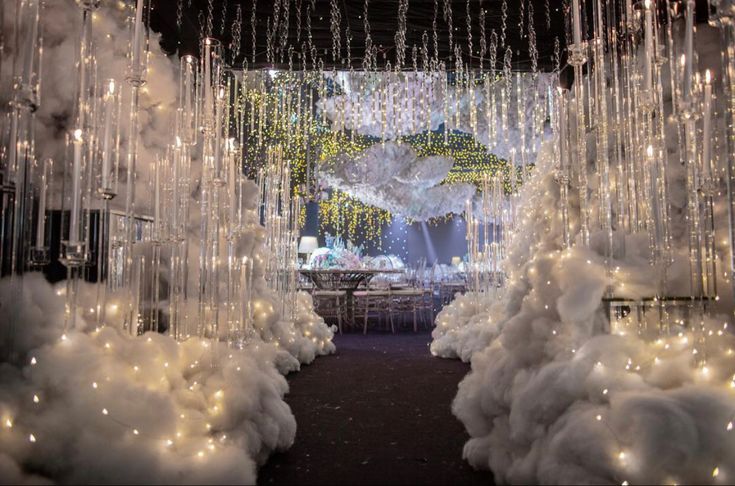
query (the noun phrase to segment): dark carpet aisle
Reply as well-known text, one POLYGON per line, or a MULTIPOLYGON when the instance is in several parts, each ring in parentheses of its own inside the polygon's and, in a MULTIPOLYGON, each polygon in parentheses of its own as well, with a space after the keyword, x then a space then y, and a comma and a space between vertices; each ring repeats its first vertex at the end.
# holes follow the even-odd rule
POLYGON ((346 334, 335 338, 338 353, 317 360, 289 377, 290 392, 285 398, 295 414, 298 426, 295 445, 285 453, 273 455, 259 473, 258 484, 492 484, 491 473, 474 471, 462 458, 462 446, 468 437, 462 425, 451 413, 450 407, 459 382, 469 369, 469 365, 457 361, 434 358, 429 353, 430 334, 404 334, 346 334))

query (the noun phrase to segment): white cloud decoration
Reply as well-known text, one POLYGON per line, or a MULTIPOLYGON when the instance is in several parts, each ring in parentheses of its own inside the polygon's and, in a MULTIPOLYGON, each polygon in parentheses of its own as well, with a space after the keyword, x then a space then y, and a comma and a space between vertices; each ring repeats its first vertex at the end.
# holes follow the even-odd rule
POLYGON ((320 179, 326 186, 342 191, 366 204, 372 205, 415 221, 422 221, 452 213, 459 213, 463 211, 466 200, 473 198, 476 191, 474 185, 465 183, 439 184, 444 180, 454 164, 453 160, 438 156, 419 158, 416 153, 409 145, 395 142, 387 142, 373 145, 356 156, 341 154, 331 159, 322 166, 320 179))

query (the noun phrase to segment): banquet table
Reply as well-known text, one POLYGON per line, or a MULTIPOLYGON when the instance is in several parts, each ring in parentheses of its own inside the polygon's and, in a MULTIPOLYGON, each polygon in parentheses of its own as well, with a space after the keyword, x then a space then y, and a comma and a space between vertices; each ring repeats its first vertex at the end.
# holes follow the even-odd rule
POLYGON ((316 289, 325 290, 340 290, 345 291, 347 309, 346 316, 349 322, 354 323, 354 315, 352 315, 354 292, 362 283, 368 284, 373 277, 379 274, 400 274, 405 272, 401 269, 299 269, 300 273, 310 279, 313 283, 316 289))
POLYGON ((375 275, 382 274, 399 274, 405 271, 401 269, 300 269, 300 273, 310 279, 318 289, 331 290, 346 290, 348 294, 357 289, 361 283, 368 283, 375 275))

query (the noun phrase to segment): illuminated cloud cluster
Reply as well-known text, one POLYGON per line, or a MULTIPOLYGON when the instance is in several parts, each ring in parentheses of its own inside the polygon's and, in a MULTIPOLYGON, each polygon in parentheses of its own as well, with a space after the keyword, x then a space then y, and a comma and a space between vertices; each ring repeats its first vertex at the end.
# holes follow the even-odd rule
POLYGON ((474 197, 475 189, 473 185, 464 183, 448 184, 440 184, 446 177, 453 165, 453 160, 439 156, 419 158, 414 150, 407 144, 393 142, 377 143, 356 156, 340 155, 329 161, 320 177, 324 184, 344 192, 366 204, 387 210, 394 214, 417 221, 423 221, 453 212, 458 213, 464 210, 465 201, 474 197))
MULTIPOLYGON (((431 351, 436 355, 472 361, 472 371, 461 383, 452 410, 464 424, 471 438, 464 447, 464 457, 476 468, 491 469, 499 483, 601 483, 624 484, 731 482, 735 476, 735 442, 733 438, 735 367, 732 357, 735 340, 726 326, 727 317, 715 315, 704 323, 713 333, 705 344, 696 341, 696 330, 683 328, 660 338, 639 337, 635 326, 606 332, 607 321, 600 304, 609 284, 620 297, 650 296, 655 291, 645 257, 647 250, 645 235, 629 237, 626 258, 617 260, 610 278, 603 263, 604 234, 594 234, 589 250, 579 246, 561 253, 561 220, 552 209, 559 207, 559 192, 550 161, 541 159, 536 175, 522 190, 518 227, 507 261, 508 281, 501 298, 468 294, 455 300, 438 315, 431 351), (697 358, 705 353, 706 366, 697 358)), ((669 269, 669 289, 673 295, 685 295, 688 290, 686 236, 680 222, 671 228, 677 239, 673 265, 669 269)), ((674 171, 672 187, 679 185, 684 174, 674 171)), ((675 196, 672 211, 679 212, 683 201, 675 196)), ((578 204, 573 194, 569 204, 578 204)))
MULTIPOLYGON (((76 101, 75 92, 77 72, 74 61, 78 56, 81 21, 81 9, 74 0, 47 0, 44 4, 40 19, 43 35, 42 80, 40 105, 36 115, 36 131, 37 151, 39 159, 50 157, 55 161, 54 169, 59 176, 64 171, 67 154, 65 138, 71 130, 76 101)), ((177 62, 167 57, 158 46, 161 35, 151 32, 148 74, 140 94, 139 131, 137 177, 139 185, 147 182, 157 155, 164 153, 170 140, 178 90, 177 62)), ((101 81, 112 77, 120 87, 126 86, 127 60, 130 33, 126 23, 126 4, 122 2, 102 2, 92 17, 92 29, 96 50, 97 76, 101 81)), ((3 70, 0 100, 6 102, 11 94, 9 70, 3 70)), ((6 39, 13 39, 15 14, 5 14, 3 29, 6 39)), ((137 190, 136 203, 141 211, 146 211, 150 202, 150 191, 137 190)), ((129 103, 129 89, 122 89, 121 129, 125 127, 129 103)), ((124 194, 126 161, 124 155, 120 160, 120 181, 119 194, 124 194)), ((4 47, 9 67, 14 56, 12 42, 6 42, 4 47)), ((61 187, 53 187, 52 205, 58 207, 61 187)), ((113 208, 123 208, 125 197, 119 196, 110 201, 113 208)), ((128 144, 124 128, 121 132, 121 148, 123 154, 128 144)))
MULTIPOLYGON (((114 328, 63 330, 64 306, 63 285, 53 287, 36 274, 29 274, 21 280, 0 282, 0 302, 5 316, 13 316, 17 325, 10 339, 4 341, 3 356, 12 351, 13 360, 0 365, 0 478, 9 483, 41 482, 51 480, 66 483, 255 483, 257 466, 274 450, 287 448, 293 443, 296 423, 283 397, 288 385, 275 364, 287 353, 274 345, 255 340, 240 350, 196 337, 179 344, 168 336, 150 333, 131 338, 114 328)), ((91 319, 80 320, 90 326, 91 319)))
MULTIPOLYGON (((309 294, 299 294, 288 315, 281 314, 281 298, 269 290, 263 277, 265 257, 264 232, 255 213, 257 187, 249 182, 243 198, 246 229, 238 240, 235 255, 253 260, 254 333, 238 347, 193 337, 179 344, 171 337, 150 332, 134 337, 122 333, 122 310, 128 305, 120 294, 108 295, 105 324, 97 330, 96 286, 80 285, 77 328, 64 331, 64 283, 52 287, 37 273, 0 281, 0 313, 4 318, 0 352, 0 481, 10 483, 221 483, 254 484, 257 468, 272 451, 288 448, 294 441, 296 422, 283 397, 288 387, 283 375, 320 356, 334 351, 333 332, 315 312, 309 294)), ((82 14, 73 0, 47 0, 41 17, 44 36, 42 101, 37 116, 37 148, 39 157, 53 157, 60 172, 66 159, 64 139, 74 110, 75 60, 82 14)), ((163 153, 171 139, 171 118, 177 88, 175 63, 158 50, 156 36, 152 36, 148 78, 141 97, 138 187, 144 187, 156 155, 163 153)), ((92 19, 100 78, 113 77, 124 84, 128 33, 119 4, 103 3, 92 19)), ((189 263, 198 261, 199 192, 193 183, 190 226, 189 263)), ((138 190, 137 209, 145 214, 150 191, 138 190)), ((136 243, 134 252, 139 255, 151 250, 149 243, 136 243)), ((191 177, 194 182, 201 174, 201 164, 194 160, 191 177)), ((12 39, 12 16, 6 15, 4 31, 12 39)), ((195 296, 188 303, 187 314, 197 316, 195 296)), ((196 288, 197 271, 189 271, 191 289, 196 288)), ((113 207, 125 200, 120 195, 113 200, 113 207)), ((1 90, 0 98, 11 91, 1 90)))

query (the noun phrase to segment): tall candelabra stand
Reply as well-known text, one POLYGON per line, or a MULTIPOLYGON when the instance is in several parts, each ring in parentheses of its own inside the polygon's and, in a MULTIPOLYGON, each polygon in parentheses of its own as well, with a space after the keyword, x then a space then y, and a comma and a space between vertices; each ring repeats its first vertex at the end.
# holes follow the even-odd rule
POLYGON ((557 152, 555 158, 558 162, 556 177, 559 187, 560 195, 559 199, 562 230, 562 248, 566 250, 571 247, 571 232, 569 214, 569 191, 570 181, 569 170, 571 158, 571 152, 570 143, 568 135, 569 127, 568 104, 569 106, 569 92, 558 87, 557 94, 557 107, 558 113, 554 120, 553 130, 555 135, 555 148, 557 152))
POLYGON ((76 326, 79 284, 84 268, 89 262, 90 217, 92 192, 92 165, 95 159, 96 138, 95 129, 97 110, 96 96, 97 88, 97 69, 93 38, 92 15, 99 5, 98 0, 78 1, 81 12, 81 31, 79 44, 75 115, 71 130, 67 137, 67 153, 68 161, 64 175, 61 251, 62 261, 68 270, 66 293, 66 328, 72 328, 76 326))
POLYGON ((579 195, 580 217, 580 237, 582 246, 589 246, 590 238, 590 209, 586 141, 585 106, 583 67, 587 60, 587 43, 582 41, 582 32, 580 0, 573 0, 572 8, 573 26, 573 43, 569 47, 569 64, 574 67, 574 108, 575 132, 574 142, 576 149, 574 153, 575 166, 577 170, 579 195))
POLYGON ((102 325, 106 320, 108 294, 111 289, 110 285, 113 280, 109 278, 110 240, 110 202, 118 193, 117 177, 119 169, 119 148, 120 142, 119 123, 121 108, 120 84, 113 78, 107 78, 101 85, 102 94, 98 102, 100 106, 97 127, 97 146, 94 152, 93 179, 96 189, 96 195, 102 200, 103 206, 99 217, 97 246, 97 268, 98 282, 95 308, 98 326, 102 325), (99 281, 105 279, 104 285, 99 281))
POLYGON ((226 254, 221 254, 221 232, 224 226, 220 216, 225 174, 224 167, 225 133, 222 122, 226 121, 224 112, 227 108, 227 92, 223 70, 222 47, 220 42, 212 38, 205 38, 202 43, 201 64, 201 102, 202 150, 201 205, 199 280, 199 314, 200 328, 198 334, 213 338, 219 338, 220 326, 220 268, 226 260, 226 254))
POLYGON ((188 337, 193 332, 189 327, 189 321, 185 304, 188 298, 189 214, 189 206, 191 186, 191 170, 192 154, 197 142, 198 112, 199 100, 197 58, 186 54, 179 61, 179 95, 174 132, 174 142, 168 151, 166 173, 163 180, 168 182, 164 207, 158 210, 168 223, 166 231, 170 245, 169 276, 169 333, 178 340, 188 337))
MULTIPOLYGON (((36 229, 46 232, 45 212, 33 214, 33 200, 35 191, 37 206, 45 204, 47 197, 47 181, 51 168, 51 161, 39 162, 36 157, 35 144, 35 113, 40 103, 40 70, 43 39, 40 23, 42 4, 40 0, 23 0, 15 2, 14 35, 11 41, 14 58, 10 71, 12 92, 7 114, 3 121, 3 148, 0 158, 0 274, 9 271, 12 278, 23 272, 28 263, 40 265, 40 259, 48 259, 47 240, 43 233, 38 234, 35 243, 40 243, 41 253, 35 252, 32 221, 37 220, 36 229)), ((3 337, 8 344, 7 348, 11 354, 7 359, 13 359, 15 334, 18 316, 14 314, 6 316, 2 327, 3 337)), ((21 300, 22 285, 13 285, 14 299, 21 300)), ((4 13, 11 10, 8 5, 3 5, 0 9, 4 13)), ((4 51, 5 37, 2 41, 4 51)))
POLYGON ((140 91, 146 82, 148 63, 148 31, 147 27, 150 10, 150 0, 128 0, 127 5, 131 13, 129 18, 130 30, 129 63, 126 75, 129 97, 128 119, 124 131, 127 145, 125 154, 126 168, 125 197, 124 204, 125 212, 122 254, 122 282, 124 290, 128 295, 125 316, 125 330, 132 335, 138 333, 139 319, 131 292, 133 285, 134 244, 136 240, 136 173, 138 157, 138 145, 140 126, 139 113, 140 91))
MULTIPOLYGON (((560 189, 563 230, 562 247, 568 247, 569 220, 566 181, 576 172, 580 187, 579 233, 582 244, 589 243, 590 230, 601 230, 608 277, 614 282, 613 260, 625 254, 625 235, 642 234, 647 235, 649 262, 656 276, 653 294, 643 306, 657 309, 658 332, 669 333, 683 321, 673 318, 668 309, 678 311, 686 299, 686 322, 697 334, 697 360, 706 363, 706 340, 705 317, 708 305, 718 299, 715 209, 719 192, 719 171, 716 146, 716 82, 709 71, 699 72, 695 47, 695 1, 685 1, 681 12, 673 2, 646 0, 639 2, 627 1, 619 5, 592 0, 591 38, 583 42, 582 16, 585 11, 580 2, 573 2, 570 13, 574 41, 570 48, 570 64, 574 66, 575 80, 573 99, 561 92, 557 94, 559 123, 551 123, 558 141, 554 148, 560 189), (674 238, 671 225, 670 165, 681 161, 685 170, 685 241, 688 248, 690 291, 688 296, 671 295, 668 270, 674 259, 674 238), (586 154, 589 143, 594 147, 596 191, 585 190, 587 174, 586 154), (672 105, 670 109, 663 95, 665 84, 672 87, 672 105), (589 208, 597 208, 597 226, 593 225, 589 208), (680 149, 671 155, 667 150, 674 142, 680 149), (586 115, 593 136, 586 137, 586 115), (673 41, 680 34, 683 38, 681 45, 673 41), (581 68, 589 61, 587 75, 581 68), (665 117, 668 109, 673 116, 665 117)), ((711 2, 712 21, 731 35, 732 3, 711 2)), ((607 298, 612 299, 621 288, 610 287, 607 298)), ((723 85, 728 85, 726 68, 723 85)), ((726 54, 722 62, 730 62, 726 54)))
POLYGON ((709 18, 711 24, 719 28, 722 44, 725 48, 722 58, 722 75, 721 84, 724 97, 724 103, 727 158, 725 170, 725 178, 727 190, 727 205, 729 226, 728 230, 729 262, 729 271, 734 293, 735 291, 735 241, 735 2, 731 0, 709 0, 709 18))
POLYGON ((283 155, 282 146, 277 146, 268 150, 265 168, 259 173, 258 184, 262 198, 262 219, 266 232, 265 246, 268 251, 265 264, 266 274, 266 281, 271 289, 279 295, 281 316, 293 318, 296 288, 298 263, 298 239, 300 231, 299 217, 300 211, 300 198, 292 194, 290 169, 283 155))
POLYGON ((15 16, 15 34, 11 44, 14 54, 11 79, 12 97, 9 106, 10 110, 7 131, 7 147, 3 154, 2 167, 2 180, 3 208, 7 207, 11 210, 4 213, 10 224, 3 220, 3 228, 9 230, 9 255, 11 276, 22 272, 27 262, 30 230, 30 191, 35 155, 34 114, 40 104, 40 80, 39 76, 42 47, 42 35, 40 27, 41 0, 24 0, 16 3, 15 16))

